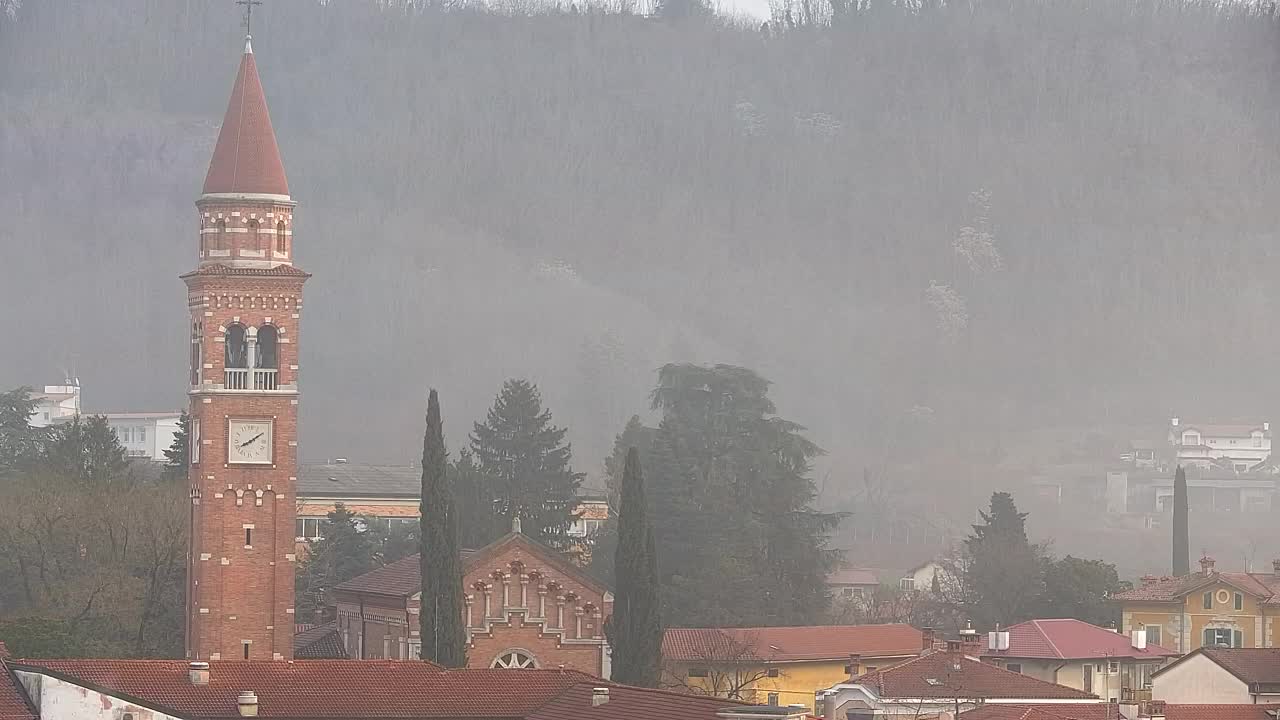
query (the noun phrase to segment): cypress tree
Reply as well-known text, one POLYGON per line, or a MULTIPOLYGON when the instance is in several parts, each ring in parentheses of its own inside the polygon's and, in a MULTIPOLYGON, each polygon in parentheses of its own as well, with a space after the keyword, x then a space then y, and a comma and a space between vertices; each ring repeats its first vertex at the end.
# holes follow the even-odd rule
POLYGON ((663 631, 660 614, 660 594, 653 532, 648 520, 643 478, 638 451, 633 447, 627 452, 622 482, 615 567, 616 587, 614 611, 607 629, 613 652, 613 666, 612 679, 620 683, 643 687, 658 687, 663 631))
POLYGON ((458 542, 458 528, 443 436, 441 416, 437 392, 433 388, 429 394, 426 432, 424 438, 422 465, 421 544, 421 567, 422 587, 419 617, 423 659, 451 668, 463 667, 466 663, 463 621, 462 575, 458 542))
POLYGON ((1188 507, 1188 495, 1185 471, 1179 465, 1176 470, 1174 485, 1174 502, 1172 528, 1173 535, 1172 544, 1172 572, 1174 576, 1184 576, 1190 574, 1189 555, 1188 507))

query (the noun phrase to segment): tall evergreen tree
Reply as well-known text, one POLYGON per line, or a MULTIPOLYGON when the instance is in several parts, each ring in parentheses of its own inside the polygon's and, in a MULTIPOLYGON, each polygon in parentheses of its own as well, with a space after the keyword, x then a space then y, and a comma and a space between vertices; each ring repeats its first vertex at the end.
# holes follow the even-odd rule
POLYGON ((337 584, 382 566, 379 554, 379 539, 358 516, 341 503, 337 503, 321 524, 320 533, 321 539, 311 541, 295 576, 295 593, 300 618, 310 618, 327 606, 327 595, 337 584))
POLYGON ((180 480, 186 477, 190 461, 190 436, 191 426, 189 414, 184 410, 180 416, 177 429, 170 447, 163 451, 166 459, 163 475, 167 480, 180 480))
POLYGON ((653 530, 648 521, 648 506, 645 495, 639 452, 634 446, 627 452, 622 482, 615 567, 616 574, 614 611, 606 629, 613 652, 613 680, 626 684, 643 687, 657 687, 660 674, 661 647, 663 630, 660 613, 660 592, 653 530))
POLYGON ((419 617, 423 659, 451 668, 463 667, 466 663, 462 591, 463 579, 458 541, 458 521, 454 507, 454 495, 450 480, 437 391, 433 389, 429 393, 422 459, 421 546, 420 556, 422 587, 419 617))
POLYGON ((1006 492, 994 492, 991 497, 988 511, 980 511, 982 523, 973 526, 973 533, 965 541, 965 561, 962 565, 964 577, 966 607, 969 617, 980 627, 990 627, 998 623, 1009 625, 1032 617, 1044 595, 1043 552, 1028 541, 1025 526, 1026 513, 1019 512, 1011 495, 1006 492))
POLYGON ((64 477, 75 478, 85 483, 96 484, 109 483, 124 476, 128 467, 125 448, 120 443, 117 435, 103 416, 76 416, 70 421, 56 428, 52 434, 40 462, 47 469, 64 477))
POLYGON ((35 414, 36 402, 31 396, 32 388, 23 386, 4 393, 0 393, 0 478, 17 470, 27 468, 38 459, 44 449, 50 434, 46 428, 35 428, 30 423, 30 418, 35 414))
POLYGON ((840 516, 818 512, 812 507, 817 490, 809 476, 812 459, 823 451, 802 435, 803 427, 778 417, 767 392, 770 383, 749 369, 724 365, 710 367, 673 363, 661 368, 652 406, 664 414, 645 462, 649 477, 649 500, 664 594, 664 610, 672 624, 723 625, 774 625, 815 623, 828 607, 825 579, 837 558, 826 546, 827 538, 840 516))
POLYGON ((476 423, 471 438, 472 451, 495 500, 491 511, 502 517, 501 528, 510 528, 512 517, 521 517, 524 533, 553 548, 566 550, 570 544, 567 532, 577 513, 577 492, 583 476, 571 469, 571 446, 564 441, 566 429, 553 426, 551 411, 544 409, 537 386, 523 379, 512 379, 505 382, 484 423, 476 423))
POLYGON ((1188 519, 1189 511, 1187 481, 1184 469, 1179 465, 1176 470, 1174 485, 1174 502, 1172 526, 1172 571, 1174 576, 1184 576, 1190 574, 1189 553, 1189 534, 1188 519))
POLYGON ((504 526, 504 518, 495 510, 494 484, 475 463, 474 455, 468 447, 459 450, 458 459, 450 465, 455 499, 455 508, 459 522, 459 543, 461 548, 476 549, 483 547, 510 530, 509 522, 504 526))

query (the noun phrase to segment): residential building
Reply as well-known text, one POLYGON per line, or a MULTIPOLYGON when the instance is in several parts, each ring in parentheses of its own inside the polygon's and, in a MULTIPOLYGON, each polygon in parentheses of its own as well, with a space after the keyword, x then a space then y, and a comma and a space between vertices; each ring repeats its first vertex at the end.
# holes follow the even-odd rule
POLYGON ((1176 465, 1195 466, 1203 468, 1223 467, 1241 473, 1248 472, 1270 458, 1272 436, 1268 422, 1237 424, 1206 424, 1184 423, 1177 417, 1172 417, 1167 437, 1174 452, 1176 465))
POLYGON ((1121 629, 1126 634, 1136 630, 1145 632, 1149 644, 1162 646, 1185 654, 1202 647, 1272 647, 1274 638, 1273 624, 1280 611, 1280 560, 1273 562, 1273 573, 1217 573, 1214 560, 1206 556, 1200 559, 1200 572, 1178 577, 1144 576, 1133 589, 1113 596, 1112 600, 1120 605, 1122 618, 1121 629))
POLYGON ((959 720, 1126 720, 1119 705, 1108 703, 1092 703, 1086 704, 1064 703, 1035 705, 1011 705, 1003 704, 985 705, 960 713, 959 720))
MULTIPOLYGON (((567 668, 609 678, 609 656, 602 626, 612 611, 613 597, 608 588, 557 553, 516 531, 475 552, 463 554, 465 618, 469 666, 479 668, 567 668)), ((347 656, 356 659, 411 659, 420 656, 419 615, 420 610, 421 574, 419 555, 414 555, 344 582, 334 588, 338 628, 347 656)))
POLYGON ((898 582, 899 589, 905 591, 931 592, 936 583, 941 585, 947 576, 947 571, 940 561, 931 560, 908 570, 898 582))
POLYGON ((80 386, 69 381, 66 385, 45 385, 42 392, 34 392, 29 396, 34 402, 34 413, 29 419, 29 424, 34 427, 47 427, 65 419, 73 417, 80 413, 80 386))
POLYGON ((1169 704, 1154 701, 1140 707, 1134 720, 1276 720, 1280 715, 1280 704, 1169 704))
POLYGON ((192 720, 335 718, 351 720, 652 720, 663 717, 696 720, 803 720, 801 713, 777 708, 757 708, 721 699, 617 685, 575 671, 555 669, 513 671, 486 669, 447 670, 423 661, 240 661, 94 660, 28 660, 0 661, 0 714, 6 720, 192 720))
POLYGON ((1177 657, 1180 653, 1149 642, 1145 631, 1136 630, 1130 635, 1125 635, 1075 619, 1046 619, 1026 621, 989 634, 987 646, 981 653, 981 659, 1011 671, 1091 693, 1113 702, 1132 703, 1151 699, 1151 676, 1171 658, 1177 657))
POLYGON ((911 659, 933 643, 932 631, 921 631, 904 624, 737 628, 668 628, 663 643, 663 686, 755 702, 785 705, 812 704, 816 692, 850 677, 851 656, 857 656, 862 667, 878 668, 911 659))
POLYGON ((963 651, 960 641, 948 641, 946 650, 931 650, 916 658, 857 676, 819 692, 818 699, 820 713, 827 718, 846 718, 851 712, 876 713, 888 717, 955 719, 962 712, 983 705, 1036 705, 1066 703, 1085 704, 1102 702, 1097 696, 1080 690, 1049 682, 982 662, 963 651))
POLYGON ((297 448, 302 289, 310 275, 294 265, 294 203, 289 190, 251 44, 247 38, 197 208, 196 267, 181 277, 188 289, 181 301, 188 314, 190 335, 183 352, 189 351, 190 483, 192 498, 185 641, 188 660, 288 660, 293 652, 297 448))
MULTIPOLYGON (((1245 474, 1215 465, 1208 468, 1193 466, 1185 468, 1190 506, 1206 510, 1236 513, 1271 512, 1277 487, 1277 479, 1275 475, 1257 468, 1245 474)), ((1173 471, 1156 472, 1113 469, 1106 472, 1106 506, 1109 513, 1143 513, 1157 515, 1166 515, 1172 512, 1175 475, 1173 471)))
POLYGON ((880 585, 877 573, 872 569, 866 568, 842 567, 828 575, 826 585, 833 599, 838 601, 842 599, 867 598, 873 595, 880 585))
POLYGON ((1205 647, 1190 653, 1159 671, 1153 677, 1153 699, 1169 704, 1253 704, 1280 703, 1280 648, 1209 648, 1205 647))
MULTIPOLYGON (((420 514, 422 467, 410 465, 385 465, 352 463, 339 458, 323 463, 305 463, 299 465, 297 479, 297 516, 295 522, 295 536, 298 543, 320 539, 322 523, 339 502, 356 514, 377 519, 388 527, 401 523, 417 524, 420 514)), ((569 535, 587 543, 609 515, 608 498, 595 492, 580 496, 579 516, 569 530, 569 535)))
POLYGON ((164 452, 170 449, 179 430, 180 412, 158 412, 154 413, 107 413, 103 414, 108 424, 116 433, 128 456, 163 462, 167 459, 164 452))

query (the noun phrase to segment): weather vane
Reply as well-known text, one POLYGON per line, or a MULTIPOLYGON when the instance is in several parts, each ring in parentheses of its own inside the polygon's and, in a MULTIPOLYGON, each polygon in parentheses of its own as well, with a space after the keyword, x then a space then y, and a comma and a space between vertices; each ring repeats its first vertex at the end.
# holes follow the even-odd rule
POLYGON ((253 7, 262 5, 262 0, 236 0, 236 4, 244 6, 245 10, 244 26, 246 31, 246 34, 251 35, 251 20, 253 7))

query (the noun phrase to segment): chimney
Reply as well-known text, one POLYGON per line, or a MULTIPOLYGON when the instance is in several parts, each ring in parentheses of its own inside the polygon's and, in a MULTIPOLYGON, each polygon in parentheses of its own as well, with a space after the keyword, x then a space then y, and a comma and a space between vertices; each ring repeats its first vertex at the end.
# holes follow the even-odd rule
POLYGON ((928 650, 932 649, 935 639, 935 632, 933 628, 928 626, 921 628, 921 650, 928 650))
POLYGON ((209 684, 210 678, 210 664, 207 662, 189 662, 189 679, 192 685, 200 686, 209 684))
POLYGON ((334 463, 340 465, 349 463, 348 462, 347 458, 343 457, 338 457, 340 458, 335 458, 334 463))
POLYGON ((1204 577, 1209 577, 1215 573, 1215 560, 1206 554, 1199 561, 1201 568, 1201 575, 1204 577))
POLYGON ((592 692, 592 707, 598 707, 609 702, 609 688, 605 687, 595 687, 592 692))
POLYGON ((847 668, 850 679, 856 679, 861 674, 860 655, 858 654, 850 654, 847 668))
POLYGON ((252 691, 242 691, 239 695, 237 701, 238 710, 241 717, 258 717, 258 696, 252 691))
POLYGON ((1131 644, 1132 648, 1140 650, 1146 649, 1147 643, 1147 635, 1144 629, 1137 629, 1132 631, 1131 632, 1131 644))
POLYGON ((1178 427, 1180 423, 1178 418, 1179 417, 1175 416, 1171 418, 1171 426, 1174 427, 1178 427))
POLYGON ((946 651, 949 653, 957 653, 961 652, 962 646, 962 642, 959 640, 946 640, 946 651))
POLYGON ((1140 583, 1142 587, 1145 587, 1156 583, 1160 579, 1156 576, 1152 575, 1145 575, 1140 577, 1140 583))
POLYGON ((967 621, 966 627, 960 631, 959 636, 962 646, 963 651, 967 653, 976 653, 980 648, 981 641, 979 633, 972 626, 971 621, 967 621))
POLYGON ((1272 560, 1273 573, 1276 577, 1280 577, 1280 558, 1272 560))
POLYGON ((1263 430, 1269 432, 1269 422, 1267 421, 1262 422, 1263 430))

